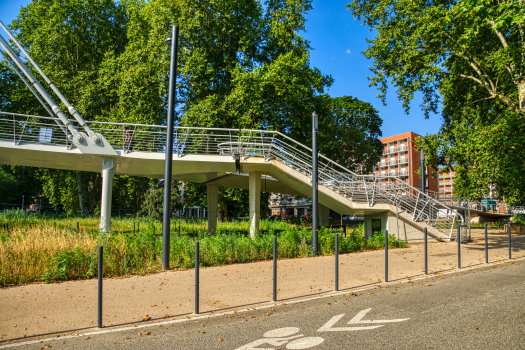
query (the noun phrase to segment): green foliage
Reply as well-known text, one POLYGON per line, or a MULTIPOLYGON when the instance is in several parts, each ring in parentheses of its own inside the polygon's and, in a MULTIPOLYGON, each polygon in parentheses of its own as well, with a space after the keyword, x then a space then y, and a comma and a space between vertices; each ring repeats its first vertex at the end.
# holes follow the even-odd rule
MULTIPOLYGON (((158 189, 152 189, 147 192, 144 198, 139 215, 147 216, 156 221, 162 221, 163 217, 164 203, 164 188, 160 188, 158 189)), ((182 197, 180 193, 180 189, 181 183, 177 181, 172 181, 171 186, 171 205, 172 211, 178 209, 183 209, 182 197)))
MULTIPOLYGON (((370 174, 382 155, 383 145, 379 139, 382 134, 380 129, 382 121, 377 112, 370 103, 364 102, 350 96, 331 98, 327 96, 322 97, 323 104, 317 108, 325 108, 319 110, 319 143, 321 152, 338 163, 359 173, 370 174)), ((306 129, 304 134, 310 134, 306 129)))
POLYGON ((525 225, 525 215, 521 214, 518 214, 514 215, 512 222, 513 223, 521 225, 525 225))
POLYGON ((19 186, 18 182, 14 176, 5 172, 4 170, 0 168, 0 202, 4 203, 13 204, 18 204, 22 199, 18 191, 19 186))
POLYGON ((525 113, 525 34, 524 26, 525 7, 522 1, 463 1, 455 0, 435 1, 353 0, 347 5, 354 15, 378 32, 364 53, 366 57, 374 60, 371 83, 378 88, 384 102, 389 82, 396 86, 396 91, 407 112, 416 91, 423 95, 422 107, 427 117, 430 112, 439 112, 442 105, 443 126, 438 134, 419 141, 419 148, 427 148, 427 164, 435 168, 442 166, 456 170, 454 196, 478 199, 487 195, 489 182, 495 182, 498 197, 511 203, 525 200, 523 153, 525 142, 523 120, 525 113))
POLYGON ((49 267, 43 275, 42 274, 41 280, 45 282, 58 281, 64 281, 69 279, 73 279, 81 277, 85 277, 92 278, 96 276, 96 269, 94 272, 93 268, 97 263, 98 258, 96 252, 92 251, 87 251, 79 247, 78 247, 73 250, 68 250, 57 254, 53 259, 49 267))
MULTIPOLYGON (((44 71, 86 120, 157 124, 165 124, 170 51, 164 42, 174 24, 180 27, 177 86, 177 123, 184 126, 252 128, 279 130, 302 142, 309 142, 311 112, 316 109, 321 117, 320 122, 321 151, 351 167, 359 165, 367 169, 378 161, 381 147, 378 138, 381 121, 372 106, 350 97, 332 99, 324 93, 334 80, 310 65, 310 44, 299 34, 305 30, 306 14, 312 7, 311 0, 250 0, 242 1, 150 0, 117 1, 109 0, 36 0, 22 8, 18 17, 11 25, 18 39, 44 71)), ((39 169, 37 174, 42 190, 53 206, 63 206, 67 213, 93 214, 98 210, 100 194, 100 174, 47 169, 39 169)), ((45 115, 44 110, 2 62, 0 66, 0 105, 4 110, 45 115)), ((121 208, 138 208, 151 184, 150 179, 115 178, 114 203, 121 208)), ((247 191, 234 189, 221 189, 220 205, 224 218, 245 214, 247 191)), ((189 185, 185 202, 203 206, 202 187, 189 185)), ((266 199, 261 210, 268 210, 266 199)))
MULTIPOLYGON (((4 234, 0 236, 3 248, 0 252, 0 285, 27 283, 39 280, 47 282, 89 278, 94 278, 97 274, 97 246, 104 245, 104 275, 108 277, 117 276, 152 273, 161 271, 162 242, 160 225, 151 218, 143 218, 138 231, 131 229, 135 220, 114 220, 113 225, 114 231, 107 235, 98 235, 96 220, 74 218, 57 220, 57 232, 45 217, 29 227, 29 223, 17 224, 10 234, 4 234), (69 230, 70 224, 81 220, 81 231, 69 230), (69 242, 65 249, 55 247, 57 240, 69 242), (34 242, 38 236, 38 243, 34 242)), ((201 266, 217 266, 226 264, 245 263, 271 259, 273 254, 273 236, 278 236, 278 255, 280 259, 312 256, 311 227, 291 225, 284 222, 261 220, 261 232, 252 239, 248 234, 250 224, 245 221, 218 223, 217 235, 203 235, 202 229, 206 230, 206 221, 202 220, 174 220, 170 245, 170 265, 175 268, 194 268, 195 240, 201 241, 201 266), (178 235, 178 224, 181 224, 181 236, 178 235)), ((363 226, 349 229, 347 237, 339 234, 339 250, 340 254, 384 248, 384 233, 379 233, 367 240, 363 235, 363 226)), ((319 255, 333 255, 335 247, 335 236, 330 228, 324 227, 319 230, 319 255)), ((396 240, 394 235, 390 235, 390 248, 407 247, 404 242, 396 240)))

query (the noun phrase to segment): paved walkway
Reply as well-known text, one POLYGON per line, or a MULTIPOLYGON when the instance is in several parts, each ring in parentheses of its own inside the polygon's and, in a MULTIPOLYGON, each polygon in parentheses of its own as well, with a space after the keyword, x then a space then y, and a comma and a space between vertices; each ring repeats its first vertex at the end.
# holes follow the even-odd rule
MULTIPOLYGON (((30 339, 41 336, 47 337, 66 333, 85 332, 96 326, 97 308, 97 280, 85 280, 52 284, 36 284, 0 289, 0 307, 2 314, 0 321, 0 344, 7 340, 30 339)), ((166 317, 186 317, 194 312, 194 270, 170 271, 148 276, 104 279, 104 301, 103 318, 105 327, 127 325, 142 322, 144 318, 154 320, 166 317)), ((205 313, 262 305, 272 301, 272 261, 200 269, 200 312, 205 313)), ((278 260, 278 300, 282 301, 333 292, 334 288, 334 256, 278 260)), ((384 280, 384 250, 340 255, 340 291, 380 283, 384 280)), ((412 244, 406 249, 392 249, 389 253, 389 281, 424 275, 424 248, 422 244, 412 244)), ((429 243, 429 273, 437 273, 457 268, 457 243, 429 243)), ((484 264, 485 259, 483 230, 473 230, 473 242, 462 246, 462 267, 484 264)), ((489 258, 491 262, 508 258, 507 235, 492 229, 489 235, 490 247, 489 258)), ((513 258, 525 256, 525 235, 512 235, 513 258)))

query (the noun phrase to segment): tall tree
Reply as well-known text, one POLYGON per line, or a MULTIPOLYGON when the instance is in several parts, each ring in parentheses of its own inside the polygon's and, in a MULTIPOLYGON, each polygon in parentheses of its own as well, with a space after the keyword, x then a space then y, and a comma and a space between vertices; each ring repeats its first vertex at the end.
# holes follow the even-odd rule
MULTIPOLYGON (((115 71, 108 71, 107 61, 111 61, 123 53, 127 45, 127 27, 126 2, 116 2, 112 0, 67 0, 63 1, 49 0, 38 0, 30 3, 21 9, 20 13, 11 25, 18 39, 49 77, 86 120, 106 120, 116 107, 117 97, 117 82, 107 79, 115 71)), ((40 178, 44 192, 52 205, 63 206, 66 211, 84 214, 94 213, 100 199, 101 175, 85 172, 73 172, 39 168, 36 172, 40 178)), ((6 96, 0 95, 0 103, 3 109, 18 112, 45 115, 45 111, 13 73, 5 71, 5 61, 0 73, 0 85, 8 89, 1 91, 11 91, 6 96)), ((133 184, 145 191, 144 187, 149 188, 149 179, 136 180, 128 177, 116 177, 115 188, 125 188, 133 184)), ((117 205, 125 203, 134 209, 140 206, 136 201, 130 200, 133 196, 129 191, 115 192, 114 201, 117 205), (129 199, 123 199, 123 193, 129 194, 129 199)))
POLYGON ((422 107, 427 116, 431 112, 438 112, 442 103, 443 126, 437 136, 421 140, 421 147, 428 148, 430 156, 429 165, 454 167, 458 178, 455 184, 455 195, 478 198, 488 192, 488 182, 496 182, 498 195, 512 201, 525 200, 525 191, 521 184, 523 170, 523 140, 520 133, 522 121, 525 116, 525 4, 523 0, 484 1, 466 0, 410 1, 380 0, 354 0, 347 5, 354 15, 378 32, 376 37, 370 41, 364 56, 374 59, 371 84, 378 87, 384 100, 389 81, 397 88, 397 93, 407 112, 416 91, 422 92, 422 107))

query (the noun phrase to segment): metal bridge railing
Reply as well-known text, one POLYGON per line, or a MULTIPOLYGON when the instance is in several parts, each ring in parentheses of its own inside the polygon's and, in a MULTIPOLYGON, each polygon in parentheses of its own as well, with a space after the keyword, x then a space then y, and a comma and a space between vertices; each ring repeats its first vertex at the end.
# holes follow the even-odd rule
MULTIPOLYGON (((463 218, 457 213, 451 217, 442 213, 452 211, 452 209, 394 176, 387 176, 388 187, 378 183, 375 175, 359 175, 320 154, 318 158, 319 172, 319 184, 347 198, 357 201, 366 201, 371 207, 376 203, 386 203, 394 205, 411 216, 413 221, 423 221, 442 232, 443 236, 450 236, 451 228, 463 218)), ((258 130, 187 127, 175 127, 173 151, 179 156, 186 154, 209 154, 245 157, 259 156, 265 159, 274 159, 308 177, 312 176, 312 149, 279 132, 258 130)), ((71 134, 57 123, 57 118, 31 116, 12 113, 0 112, 0 139, 12 141, 17 145, 24 142, 62 145, 70 148, 74 147, 71 134)), ((102 134, 114 149, 127 153, 135 151, 156 152, 165 152, 166 126, 156 125, 101 122, 87 122, 94 132, 102 134)), ((72 124, 78 127, 75 120, 71 120, 72 124)))

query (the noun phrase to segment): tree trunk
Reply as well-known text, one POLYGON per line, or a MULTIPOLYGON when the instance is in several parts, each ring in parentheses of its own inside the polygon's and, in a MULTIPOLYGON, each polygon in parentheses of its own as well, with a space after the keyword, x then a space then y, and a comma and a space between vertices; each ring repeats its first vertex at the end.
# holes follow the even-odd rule
POLYGON ((81 171, 77 171, 77 187, 79 206, 79 211, 81 215, 88 215, 89 211, 87 207, 86 209, 85 203, 84 203, 87 198, 86 197, 86 191, 85 180, 83 175, 81 171))
POLYGON ((218 210, 218 217, 219 221, 226 221, 229 219, 229 215, 227 205, 226 203, 222 203, 224 204, 220 204, 218 210))
POLYGON ((523 81, 518 84, 518 93, 519 109, 523 112, 525 112, 525 81, 523 81))
POLYGON ((101 175, 102 174, 98 173, 96 178, 91 189, 89 197, 89 213, 94 214, 94 209, 96 196, 98 192, 97 190, 101 182, 101 175))

